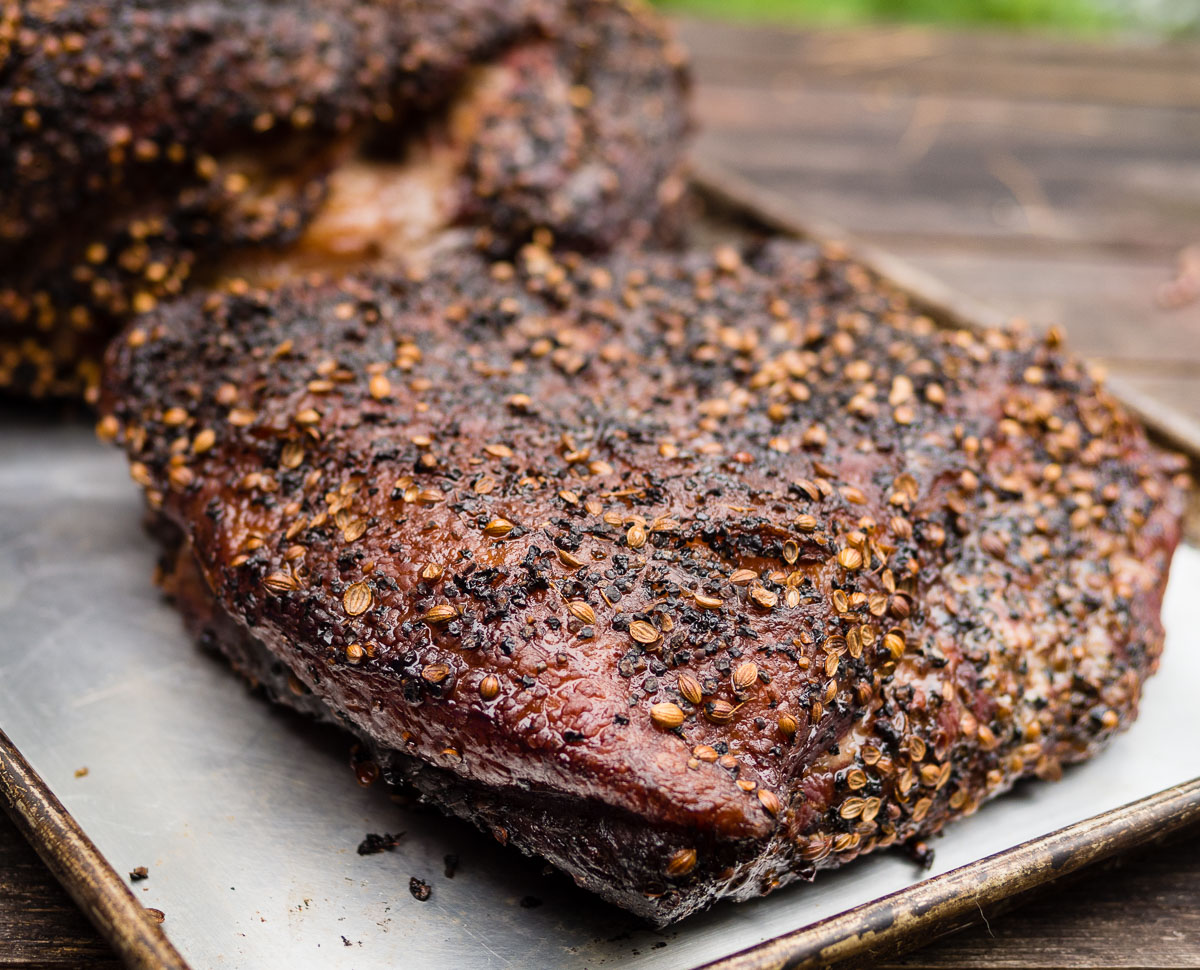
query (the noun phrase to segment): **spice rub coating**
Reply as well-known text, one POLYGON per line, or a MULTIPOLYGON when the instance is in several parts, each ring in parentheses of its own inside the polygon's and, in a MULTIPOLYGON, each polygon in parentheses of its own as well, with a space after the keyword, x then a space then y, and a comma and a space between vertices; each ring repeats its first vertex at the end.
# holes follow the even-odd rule
POLYGON ((293 0, 251 4, 236 0, 41 0, 0 6, 0 387, 37 395, 71 394, 95 385, 103 344, 125 320, 190 287, 257 267, 261 254, 348 246, 329 233, 360 231, 355 219, 337 219, 308 240, 304 234, 326 207, 371 209, 371 201, 331 176, 362 162, 373 168, 372 197, 398 179, 395 219, 421 225, 379 226, 413 249, 449 226, 485 226, 500 250, 544 227, 575 246, 597 248, 647 235, 661 200, 678 190, 676 173, 686 124, 683 56, 648 10, 616 0, 520 0, 502 4, 473 0, 293 0))
POLYGON ((557 864, 593 891, 660 924, 726 897, 750 898, 873 850, 927 836, 1028 776, 1054 778, 1129 723, 1162 646, 1159 607, 1182 514, 1182 460, 1162 452, 1052 335, 943 330, 836 252, 781 242, 753 252, 577 259, 528 245, 511 264, 455 255, 424 279, 376 276, 185 300, 144 317, 111 348, 99 432, 126 447, 134 477, 201 578, 183 602, 231 653, 277 657, 295 683, 376 745, 392 770, 436 803, 557 864))

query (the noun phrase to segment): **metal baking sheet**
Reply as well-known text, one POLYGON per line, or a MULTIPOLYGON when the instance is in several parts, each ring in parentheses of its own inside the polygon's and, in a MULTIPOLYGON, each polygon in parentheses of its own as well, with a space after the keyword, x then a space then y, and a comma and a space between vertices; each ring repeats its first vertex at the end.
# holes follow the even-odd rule
POLYGON ((145 865, 150 878, 132 886, 139 900, 166 913, 165 932, 194 968, 246 968, 442 966, 484 968, 693 967, 767 941, 1025 841, 1200 777, 1200 754, 1189 731, 1200 674, 1200 550, 1184 548, 1176 555, 1165 611, 1169 637, 1161 671, 1147 686, 1141 719, 1099 758, 1072 769, 1060 784, 1027 784, 937 838, 935 868, 925 874, 898 853, 881 854, 751 904, 726 904, 665 931, 653 931, 460 823, 399 807, 380 786, 361 789, 348 768, 348 739, 272 707, 254 695, 219 661, 197 650, 149 581, 157 552, 141 527, 141 502, 120 454, 95 442, 87 426, 34 421, 0 413, 0 725, 120 874, 145 865), (360 857, 355 849, 366 833, 405 833, 394 851, 360 857), (407 886, 414 875, 433 886, 428 902, 414 900, 407 886), (443 872, 449 853, 460 861, 452 879, 443 872))

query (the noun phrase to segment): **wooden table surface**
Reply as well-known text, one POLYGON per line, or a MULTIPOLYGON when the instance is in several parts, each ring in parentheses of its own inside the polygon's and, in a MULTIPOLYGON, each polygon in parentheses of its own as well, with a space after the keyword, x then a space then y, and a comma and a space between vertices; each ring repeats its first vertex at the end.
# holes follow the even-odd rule
MULTIPOLYGON (((1187 295, 1187 279, 1167 293, 1183 251, 1199 262, 1200 214, 1200 46, 1106 45, 986 33, 962 34, 911 28, 808 32, 687 21, 679 25, 696 63, 697 153, 789 198, 810 214, 841 224, 866 241, 891 250, 969 295, 1039 324, 1064 323, 1074 346, 1141 391, 1190 420, 1200 421, 1200 301, 1169 309, 1160 300, 1187 295)), ((979 924, 881 967, 1200 967, 1200 833, 1192 833, 1044 891, 1006 914, 982 913, 979 924)), ((114 968, 119 964, 11 825, 0 814, 0 968, 114 968)), ((1200 297, 1200 266, 1193 266, 1191 286, 1200 297)))

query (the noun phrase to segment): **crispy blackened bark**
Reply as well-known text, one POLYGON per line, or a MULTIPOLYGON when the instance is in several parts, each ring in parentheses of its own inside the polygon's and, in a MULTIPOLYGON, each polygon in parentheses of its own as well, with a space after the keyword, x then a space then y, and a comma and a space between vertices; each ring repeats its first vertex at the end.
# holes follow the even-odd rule
POLYGON ((608 899, 663 924, 725 897, 749 898, 879 848, 929 835, 1030 775, 1052 779, 1129 724, 1161 648, 1160 604, 1182 512, 1182 462, 1149 443, 1142 429, 1051 336, 942 330, 854 263, 802 244, 774 244, 760 251, 586 261, 527 246, 515 264, 446 256, 428 278, 374 277, 180 301, 145 318, 112 347, 99 431, 123 443, 153 511, 174 526, 198 575, 184 609, 218 618, 224 650, 277 658, 297 684, 365 736, 430 800, 553 862, 608 899))
POLYGON ((687 133, 685 55, 651 19, 635 14, 612 15, 610 0, 573 0, 570 26, 561 40, 520 47, 503 63, 506 69, 468 144, 464 170, 471 183, 471 197, 464 205, 464 217, 488 227, 503 253, 509 240, 525 238, 539 227, 551 227, 558 242, 592 250, 648 239, 659 211, 674 202, 683 187, 677 175, 678 150, 687 133))
MULTIPOLYGON (((615 0, 288 0, 277 2, 233 0, 43 0, 0 5, 0 387, 38 396, 68 394, 95 386, 102 346, 128 317, 215 277, 262 271, 257 261, 315 249, 305 234, 327 207, 371 206, 371 199, 340 199, 337 171, 365 161, 373 166, 373 196, 398 179, 395 219, 419 224, 375 226, 399 240, 384 250, 417 248, 451 226, 485 227, 500 252, 544 227, 577 247, 601 248, 647 235, 660 201, 677 193, 686 83, 681 55, 651 13, 615 0)), ((319 228, 317 249, 355 249, 329 235, 347 231, 346 219, 319 228)))

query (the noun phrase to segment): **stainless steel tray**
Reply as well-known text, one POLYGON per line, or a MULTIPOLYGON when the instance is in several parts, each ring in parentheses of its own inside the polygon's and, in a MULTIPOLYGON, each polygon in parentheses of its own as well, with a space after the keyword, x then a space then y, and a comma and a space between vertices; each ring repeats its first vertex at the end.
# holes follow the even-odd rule
POLYGON ((0 414, 0 729, 0 784, 27 834, 132 966, 251 968, 436 966, 482 968, 756 968, 815 965, 930 938, 986 904, 1200 818, 1200 752, 1188 730, 1200 677, 1200 551, 1184 547, 1177 556, 1166 606, 1168 643, 1161 671, 1148 685, 1141 718, 1098 759, 1073 769, 1057 784, 1029 784, 953 826, 936 843, 936 866, 927 874, 898 854, 880 854, 753 903, 721 906, 665 931, 653 931, 460 823, 397 806, 381 787, 359 788, 347 767, 349 740, 254 697, 224 665, 194 648, 149 581, 156 550, 141 528, 141 503, 119 453, 95 443, 88 426, 0 414), (367 832, 405 833, 394 851, 361 857, 355 849, 367 832), (412 875, 432 884, 432 898, 420 903, 407 890, 412 875), (130 886, 122 874, 144 864, 150 878, 130 886), (144 917, 141 905, 166 913, 161 927, 144 917), (460 859, 453 879, 443 874, 448 853, 460 859))

